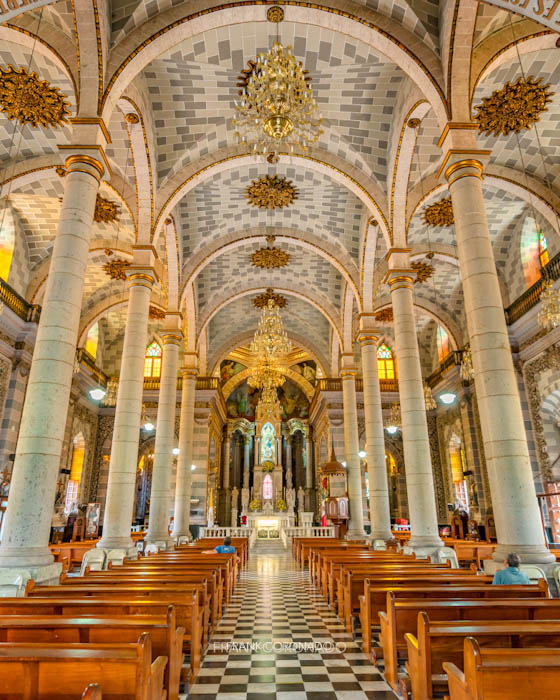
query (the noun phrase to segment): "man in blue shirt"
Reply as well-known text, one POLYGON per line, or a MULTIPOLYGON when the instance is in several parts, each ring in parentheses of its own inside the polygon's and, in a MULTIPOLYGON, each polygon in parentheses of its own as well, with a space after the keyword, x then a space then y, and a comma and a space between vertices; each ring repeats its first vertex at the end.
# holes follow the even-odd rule
POLYGON ((520 571, 519 567, 521 562, 519 556, 514 553, 509 553, 504 563, 506 567, 496 573, 492 583, 495 585, 509 585, 530 584, 530 581, 526 573, 520 571))
POLYGON ((227 536, 224 540, 224 544, 216 546, 215 549, 216 552, 221 554, 226 553, 235 553, 236 551, 235 547, 231 546, 231 537, 227 536))

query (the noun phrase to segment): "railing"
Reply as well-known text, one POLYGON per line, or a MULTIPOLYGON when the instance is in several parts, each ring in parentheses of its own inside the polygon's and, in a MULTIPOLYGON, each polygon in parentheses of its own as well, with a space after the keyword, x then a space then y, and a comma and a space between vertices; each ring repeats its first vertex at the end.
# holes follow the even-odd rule
POLYGON ((505 309, 505 315, 507 324, 511 325, 520 318, 538 303, 544 287, 544 279, 548 278, 556 281, 560 276, 560 252, 543 268, 543 276, 514 301, 510 306, 505 309))
POLYGON ((211 528, 207 527, 200 527, 200 538, 208 537, 212 538, 239 537, 244 537, 249 538, 251 533, 249 528, 245 527, 225 527, 215 526, 211 528))
POLYGON ((22 297, 4 280, 0 278, 0 300, 23 320, 25 321, 38 323, 41 310, 40 305, 33 305, 28 302, 22 297))
POLYGON ((77 352, 77 359, 80 364, 84 365, 87 369, 91 371, 94 376, 102 386, 106 386, 108 381, 108 376, 101 370, 97 366, 93 357, 83 348, 79 348, 77 352))
MULTIPOLYGON (((196 384, 196 390, 216 390, 220 389, 219 377, 197 377, 196 384)), ((144 390, 149 391, 147 390, 159 391, 160 387, 160 377, 146 377, 144 380, 144 390)), ((182 390, 182 378, 180 375, 177 380, 177 390, 182 390)))
POLYGON ((463 350, 453 350, 447 354, 440 363, 439 367, 427 378, 427 382, 430 387, 434 386, 441 380, 443 376, 450 368, 461 364, 463 355, 463 350))

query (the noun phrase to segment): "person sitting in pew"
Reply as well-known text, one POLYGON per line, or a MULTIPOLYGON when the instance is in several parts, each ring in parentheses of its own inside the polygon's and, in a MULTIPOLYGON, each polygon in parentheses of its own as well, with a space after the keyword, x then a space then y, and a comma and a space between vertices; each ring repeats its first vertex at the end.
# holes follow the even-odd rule
MULTIPOLYGON (((227 536, 224 540, 224 545, 217 545, 214 549, 208 550, 204 550, 201 554, 211 554, 215 553, 224 554, 224 553, 231 554, 236 554, 236 549, 231 544, 231 537, 227 536)), ((240 562, 240 558, 237 556, 238 563, 240 562)))
POLYGON ((504 569, 497 571, 492 582, 495 585, 511 585, 530 584, 530 581, 526 573, 519 569, 521 561, 519 556, 515 553, 509 553, 504 563, 505 567, 504 569))

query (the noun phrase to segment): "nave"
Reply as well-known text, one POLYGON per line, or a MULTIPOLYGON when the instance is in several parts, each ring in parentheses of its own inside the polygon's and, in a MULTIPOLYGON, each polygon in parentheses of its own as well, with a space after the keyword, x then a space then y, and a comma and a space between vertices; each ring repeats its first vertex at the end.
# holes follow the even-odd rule
MULTIPOLYGON (((341 700, 394 700, 395 696, 381 674, 361 650, 361 645, 345 632, 344 624, 310 582, 308 570, 299 569, 291 554, 278 543, 258 542, 251 551, 248 566, 242 573, 234 596, 215 632, 195 683, 190 690, 190 697, 197 700, 341 700)), ((180 696, 181 700, 188 698, 186 694, 180 696)))

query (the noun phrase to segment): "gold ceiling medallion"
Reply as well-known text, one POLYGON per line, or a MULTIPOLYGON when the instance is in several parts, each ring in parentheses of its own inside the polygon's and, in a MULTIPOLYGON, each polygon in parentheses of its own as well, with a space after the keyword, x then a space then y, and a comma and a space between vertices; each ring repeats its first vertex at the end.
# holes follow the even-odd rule
POLYGON ((165 317, 165 311, 153 305, 149 305, 149 318, 152 320, 163 320, 165 317))
POLYGON ((424 208, 422 216, 422 219, 425 224, 442 227, 451 225, 454 223, 454 219, 451 198, 444 198, 424 208))
POLYGON ((118 221, 118 206, 112 202, 97 194, 94 215, 94 221, 100 223, 110 223, 118 221))
POLYGON ((416 261, 411 263, 411 268, 416 271, 416 278, 413 283, 423 283, 427 281, 433 275, 434 271, 434 267, 429 263, 422 261, 416 261))
POLYGON ((56 174, 60 177, 65 177, 66 173, 66 169, 62 166, 57 166, 55 169, 56 174))
MULTIPOLYGON (((264 248, 260 248, 251 255, 251 261, 254 266, 265 269, 281 268, 287 266, 290 260, 290 255, 286 252, 273 246, 264 248)), ((267 237, 267 242, 272 243, 275 237, 267 237)))
POLYGON ((407 124, 409 128, 415 129, 419 127, 422 121, 418 118, 412 118, 408 120, 407 124))
POLYGON ((267 288, 265 292, 258 295, 253 299, 253 305, 257 308, 263 308, 267 307, 270 299, 274 304, 274 305, 280 308, 285 308, 287 304, 287 301, 285 297, 281 295, 274 292, 272 288, 267 288))
POLYGON ((502 89, 494 91, 491 96, 482 99, 482 103, 475 106, 476 113, 473 120, 478 123, 480 133, 492 134, 496 136, 501 134, 506 135, 512 132, 518 133, 524 129, 530 128, 535 122, 539 121, 541 113, 548 110, 547 104, 551 102, 552 93, 549 89, 550 85, 541 85, 542 77, 535 80, 532 75, 525 79, 521 77, 513 83, 507 82, 502 89))
POLYGON ((0 112, 5 112, 10 120, 17 119, 22 125, 30 124, 34 127, 55 127, 67 123, 67 119, 70 115, 70 104, 65 100, 66 96, 60 92, 58 88, 51 86, 48 81, 41 80, 35 72, 29 73, 26 68, 22 67, 18 70, 11 65, 6 68, 0 67, 0 112))
POLYGON ((392 307, 387 307, 379 312, 374 316, 375 320, 382 323, 387 323, 392 322, 394 317, 393 315, 393 311, 392 307))
POLYGON ((271 6, 267 11, 267 20, 273 23, 278 23, 283 21, 284 17, 284 11, 282 7, 278 6, 271 6))
POLYGON ((128 261, 120 258, 116 258, 107 262, 103 265, 103 269, 110 278, 114 280, 126 280, 126 268, 132 264, 128 261))
POLYGON ((290 206, 298 197, 298 192, 291 181, 283 177, 277 175, 271 176, 267 175, 252 181, 246 189, 246 197, 249 203, 260 208, 273 209, 281 208, 290 206))
POLYGON ((131 112, 126 114, 125 117, 126 122, 132 125, 138 124, 140 120, 138 115, 135 113, 131 112))

